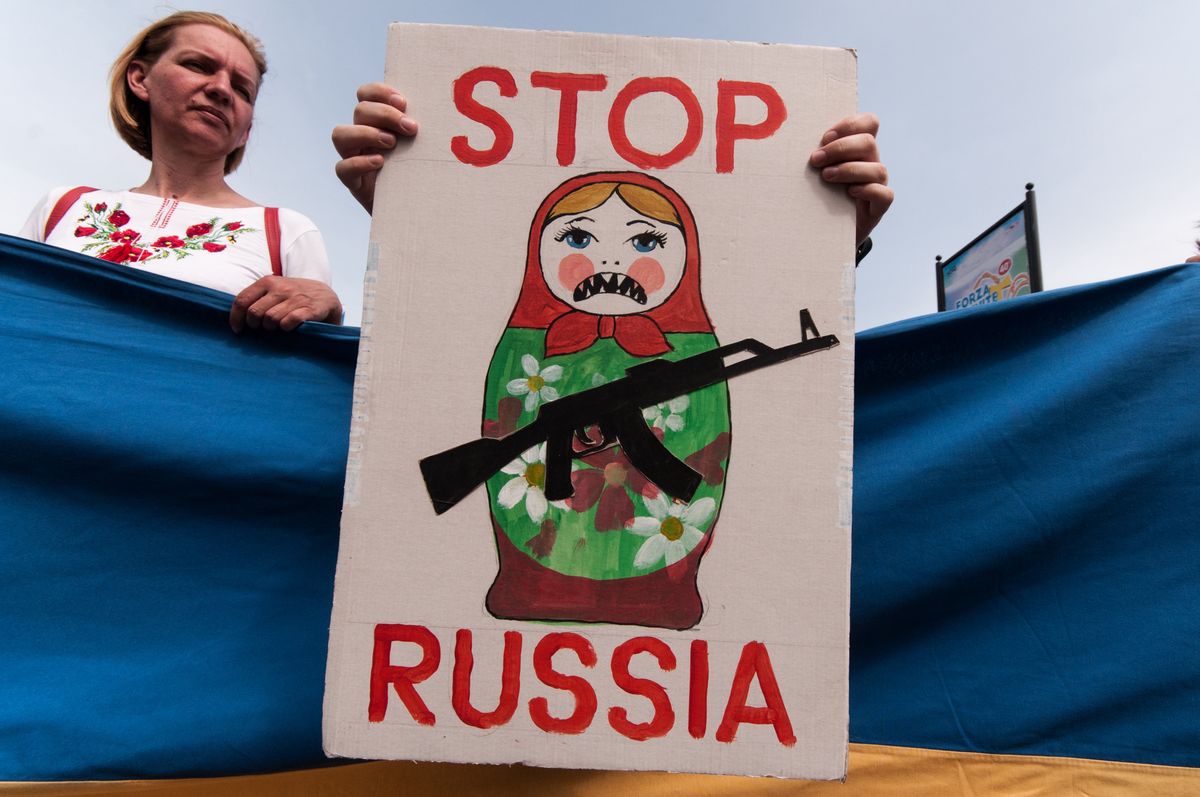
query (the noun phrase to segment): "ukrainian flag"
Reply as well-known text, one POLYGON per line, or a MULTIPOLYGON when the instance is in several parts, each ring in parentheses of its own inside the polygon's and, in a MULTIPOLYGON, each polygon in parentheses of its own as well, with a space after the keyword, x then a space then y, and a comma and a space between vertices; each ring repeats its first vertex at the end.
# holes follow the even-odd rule
POLYGON ((1200 795, 1200 266, 1177 266, 1132 277, 898 324, 859 335, 851 652, 851 753, 846 783, 383 762, 329 765, 320 749, 320 709, 358 330, 309 324, 292 336, 231 335, 225 321, 230 297, 4 236, 0 244, 0 794, 602 794, 1005 795, 1200 795))

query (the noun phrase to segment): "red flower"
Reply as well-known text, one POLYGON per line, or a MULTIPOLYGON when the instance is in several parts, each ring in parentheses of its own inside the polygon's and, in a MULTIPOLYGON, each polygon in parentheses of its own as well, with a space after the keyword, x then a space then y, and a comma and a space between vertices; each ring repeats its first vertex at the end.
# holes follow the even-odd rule
POLYGON ((153 243, 153 247, 166 248, 179 248, 184 246, 184 241, 178 237, 173 235, 171 236, 165 236, 161 237, 153 243))
POLYGON ((616 447, 611 447, 582 458, 583 462, 593 467, 574 471, 571 475, 575 492, 567 501, 569 508, 582 513, 598 502, 594 521, 596 530, 602 532, 623 529, 634 517, 634 506, 627 490, 649 497, 655 497, 659 492, 658 488, 650 482, 632 465, 623 451, 616 447))
POLYGON ((723 481, 725 473, 721 463, 729 457, 731 435, 727 432, 722 432, 710 443, 686 458, 684 463, 700 474, 707 484, 715 485, 723 481))
POLYGON ((212 242, 207 242, 203 244, 203 248, 207 251, 215 253, 221 251, 225 248, 225 245, 212 242))
POLYGON ((145 260, 152 256, 152 252, 148 249, 145 249, 134 246, 130 242, 120 243, 119 246, 111 247, 99 255, 100 259, 110 262, 117 263, 136 262, 145 260))
POLYGON ((122 243, 131 243, 135 241, 140 237, 140 233, 131 229, 119 230, 110 234, 110 240, 122 243))
MULTIPOLYGON (((191 226, 187 228, 186 233, 187 237, 194 237, 208 234, 213 228, 212 224, 208 223, 199 223, 191 226)), ((220 251, 218 250, 209 250, 212 251, 220 251)))
POLYGON ((499 399, 497 412, 498 420, 485 419, 483 423, 483 433, 484 437, 500 438, 506 436, 516 429, 517 422, 522 412, 522 400, 511 396, 499 399))
POLYGON ((120 227, 129 222, 130 218, 128 214, 122 210, 116 210, 108 216, 108 221, 116 227, 120 227))
POLYGON ((75 237, 85 237, 93 235, 98 229, 94 227, 80 226, 76 228, 74 233, 75 237))
POLYGON ((233 231, 239 229, 243 226, 241 222, 231 222, 225 225, 225 230, 233 231))
POLYGON ((107 203, 102 202, 94 206, 94 211, 100 213, 104 212, 108 208, 107 203))
POLYGON ((544 558, 551 553, 556 539, 556 527, 553 520, 547 519, 542 522, 539 533, 525 542, 525 546, 539 559, 544 558))

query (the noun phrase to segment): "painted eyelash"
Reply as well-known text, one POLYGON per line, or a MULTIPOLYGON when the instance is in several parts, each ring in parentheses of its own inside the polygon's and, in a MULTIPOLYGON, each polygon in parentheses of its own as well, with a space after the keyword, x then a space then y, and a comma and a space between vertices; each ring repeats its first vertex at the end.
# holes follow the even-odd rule
POLYGON ((594 239, 594 235, 586 230, 573 224, 569 224, 561 230, 555 235, 554 240, 557 242, 561 242, 567 237, 573 233, 578 233, 589 236, 594 239))
POLYGON ((630 241, 632 241, 640 238, 649 237, 657 242, 658 246, 665 248, 668 238, 667 234, 665 232, 658 230, 648 230, 632 237, 631 237, 630 241))

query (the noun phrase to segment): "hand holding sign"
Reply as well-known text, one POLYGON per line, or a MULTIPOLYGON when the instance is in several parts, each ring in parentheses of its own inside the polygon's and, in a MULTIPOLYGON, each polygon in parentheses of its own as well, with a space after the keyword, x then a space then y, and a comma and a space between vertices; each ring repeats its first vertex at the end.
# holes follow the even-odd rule
POLYGON ((337 175, 351 193, 370 214, 372 210, 376 177, 383 164, 383 156, 395 147, 398 136, 409 137, 417 132, 417 123, 404 113, 407 106, 405 98, 399 92, 383 83, 369 83, 360 87, 357 94, 359 101, 355 108, 352 125, 337 125, 332 132, 332 141, 341 158, 335 168, 337 175))
POLYGON ((862 243, 878 223, 893 202, 894 192, 888 185, 888 171, 880 161, 876 138, 880 122, 874 114, 864 113, 843 119, 823 135, 820 147, 810 155, 810 165, 821 169, 821 176, 826 182, 846 185, 846 193, 856 201, 856 243, 862 243))

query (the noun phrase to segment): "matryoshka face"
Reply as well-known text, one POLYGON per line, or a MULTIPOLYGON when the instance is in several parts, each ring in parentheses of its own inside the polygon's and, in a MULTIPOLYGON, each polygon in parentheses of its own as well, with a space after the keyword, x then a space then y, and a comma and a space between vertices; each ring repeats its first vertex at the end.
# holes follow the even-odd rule
POLYGON ((598 315, 624 315, 640 313, 662 305, 680 283, 686 260, 686 246, 683 232, 678 226, 643 215, 629 206, 616 192, 602 204, 590 210, 556 217, 550 220, 541 233, 539 256, 544 279, 554 295, 575 309, 598 315))

